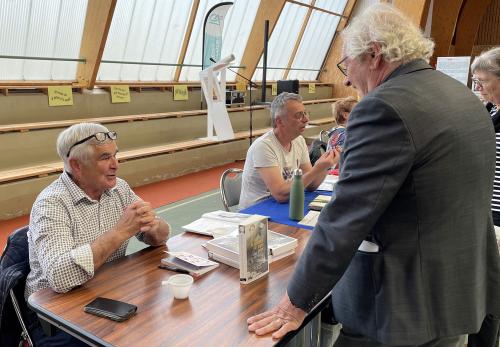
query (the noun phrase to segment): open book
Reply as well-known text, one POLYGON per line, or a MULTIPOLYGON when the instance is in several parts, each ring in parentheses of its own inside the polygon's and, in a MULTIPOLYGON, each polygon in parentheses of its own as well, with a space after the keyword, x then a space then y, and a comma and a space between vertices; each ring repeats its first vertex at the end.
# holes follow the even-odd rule
POLYGON ((214 212, 204 213, 199 219, 181 227, 187 231, 210 236, 215 238, 232 233, 238 229, 238 225, 252 215, 247 214, 230 212, 219 210, 214 212))
MULTIPOLYGON (((208 252, 210 258, 236 268, 239 268, 239 237, 237 232, 211 240, 204 245, 208 252)), ((295 250, 298 244, 297 239, 281 234, 268 230, 267 236, 268 246, 268 258, 270 263, 288 256, 295 254, 295 250)))
POLYGON ((161 259, 161 263, 164 265, 183 270, 185 270, 194 277, 197 277, 218 267, 219 265, 218 263, 195 255, 187 252, 173 252, 165 251, 169 255, 165 258, 161 259))

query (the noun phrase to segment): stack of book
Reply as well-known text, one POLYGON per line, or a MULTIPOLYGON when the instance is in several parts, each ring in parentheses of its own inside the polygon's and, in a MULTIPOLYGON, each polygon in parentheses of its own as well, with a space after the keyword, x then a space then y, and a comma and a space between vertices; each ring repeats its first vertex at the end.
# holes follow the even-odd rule
MULTIPOLYGON (((208 241, 205 246, 208 252, 209 258, 223 263, 236 268, 239 268, 239 237, 238 233, 234 233, 208 241)), ((288 256, 295 254, 295 250, 297 246, 297 239, 268 230, 267 232, 268 254, 268 258, 270 263, 288 256)))
POLYGON ((318 195, 315 199, 311 201, 311 202, 308 206, 309 210, 320 211, 321 211, 324 206, 331 200, 331 196, 325 195, 318 195))
POLYGON ((209 258, 236 268, 240 269, 240 282, 246 284, 264 276, 269 270, 269 263, 293 254, 298 244, 297 239, 268 230, 268 218, 264 216, 220 211, 216 211, 203 214, 201 218, 182 227, 187 231, 215 237, 203 245, 207 249, 209 258))
POLYGON ((187 273, 194 277, 198 277, 218 267, 219 264, 208 259, 203 258, 187 252, 165 252, 169 255, 161 260, 161 267, 163 266, 165 269, 177 272, 183 273, 187 273))

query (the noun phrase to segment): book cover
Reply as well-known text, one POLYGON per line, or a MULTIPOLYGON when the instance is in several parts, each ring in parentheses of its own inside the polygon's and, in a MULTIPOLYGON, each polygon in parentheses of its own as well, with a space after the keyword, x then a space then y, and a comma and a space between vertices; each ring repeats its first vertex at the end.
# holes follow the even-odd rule
POLYGON ((200 276, 205 273, 210 271, 218 267, 219 265, 218 263, 195 255, 187 252, 165 252, 169 255, 161 260, 161 263, 170 266, 188 271, 190 275, 196 276, 200 276))
POLYGON ((239 224, 239 253, 240 275, 240 282, 244 284, 250 283, 266 275, 269 271, 268 247, 267 236, 267 217, 256 215, 254 215, 239 224))

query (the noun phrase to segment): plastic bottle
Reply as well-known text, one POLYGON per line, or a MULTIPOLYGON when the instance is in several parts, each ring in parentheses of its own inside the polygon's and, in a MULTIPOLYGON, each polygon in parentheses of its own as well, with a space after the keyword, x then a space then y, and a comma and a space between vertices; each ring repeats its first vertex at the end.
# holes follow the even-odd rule
POLYGON ((289 207, 289 218, 292 220, 299 221, 303 219, 304 215, 304 187, 302 179, 302 169, 295 169, 293 173, 293 180, 291 186, 290 192, 289 207))

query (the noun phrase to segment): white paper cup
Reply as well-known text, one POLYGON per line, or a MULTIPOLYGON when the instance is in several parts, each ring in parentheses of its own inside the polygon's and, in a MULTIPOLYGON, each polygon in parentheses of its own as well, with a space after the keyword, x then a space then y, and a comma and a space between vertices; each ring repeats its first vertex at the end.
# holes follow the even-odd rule
POLYGON ((189 275, 185 274, 177 274, 179 275, 174 275, 170 277, 166 283, 169 286, 170 290, 176 299, 184 299, 188 298, 190 288, 193 282, 193 277, 189 275))

